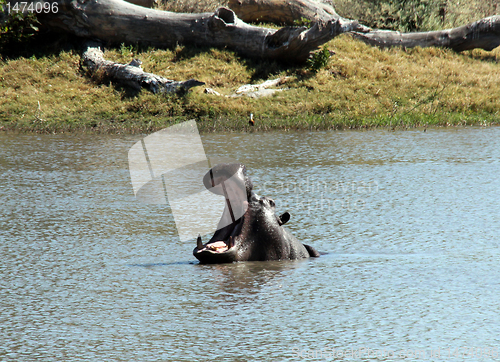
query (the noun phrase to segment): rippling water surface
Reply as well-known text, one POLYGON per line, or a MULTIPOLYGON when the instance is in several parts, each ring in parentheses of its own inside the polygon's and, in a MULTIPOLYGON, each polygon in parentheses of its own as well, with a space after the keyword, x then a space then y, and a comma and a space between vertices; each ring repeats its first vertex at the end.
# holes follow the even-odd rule
POLYGON ((164 205, 143 205, 134 200, 127 163, 127 151, 141 136, 0 135, 0 361, 181 361, 418 360, 489 360, 500 354, 500 128, 472 128, 398 132, 383 131, 202 135, 207 154, 233 157, 246 164, 259 194, 275 198, 278 213, 289 210, 293 219, 286 225, 299 239, 326 254, 316 259, 294 262, 239 263, 202 267, 192 255, 193 243, 179 242, 170 208, 164 205))

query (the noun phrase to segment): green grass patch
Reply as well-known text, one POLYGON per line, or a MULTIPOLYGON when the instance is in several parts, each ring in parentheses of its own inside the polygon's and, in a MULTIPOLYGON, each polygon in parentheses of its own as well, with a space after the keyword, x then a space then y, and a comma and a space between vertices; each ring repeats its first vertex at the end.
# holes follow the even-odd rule
POLYGON ((104 51, 107 59, 127 63, 134 58, 142 59, 144 71, 155 73, 170 79, 183 80, 193 78, 206 82, 206 86, 228 96, 241 85, 287 76, 290 78, 284 86, 290 88, 271 97, 258 99, 220 97, 203 93, 204 87, 195 88, 186 95, 155 95, 145 90, 137 92, 95 77, 90 79, 80 64, 80 53, 71 50, 32 56, 0 60, 0 129, 27 132, 64 132, 79 131, 115 133, 151 132, 185 120, 197 119, 201 131, 263 131, 276 129, 313 130, 386 127, 397 128, 454 125, 473 125, 498 124, 500 119, 500 85, 498 81, 500 52, 471 51, 458 54, 448 50, 429 48, 383 50, 368 46, 345 34, 328 43, 327 49, 336 52, 323 67, 317 70, 297 67, 288 67, 276 62, 244 59, 228 50, 179 47, 169 50, 143 49, 127 46, 104 51), (248 125, 249 113, 255 114, 255 126, 248 125))

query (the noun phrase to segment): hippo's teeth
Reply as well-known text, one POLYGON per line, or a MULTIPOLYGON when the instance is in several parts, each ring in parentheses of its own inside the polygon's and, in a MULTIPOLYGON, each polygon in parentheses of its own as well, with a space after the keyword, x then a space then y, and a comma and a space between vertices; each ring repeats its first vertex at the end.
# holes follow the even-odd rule
POLYGON ((229 249, 233 247, 234 245, 234 240, 233 236, 230 236, 228 242, 227 246, 228 248, 229 249))
POLYGON ((200 234, 197 239, 197 246, 198 250, 199 250, 203 249, 203 245, 202 240, 200 234))
POLYGON ((223 241, 217 241, 206 245, 206 248, 213 251, 218 252, 223 252, 227 250, 228 249, 227 244, 223 241))

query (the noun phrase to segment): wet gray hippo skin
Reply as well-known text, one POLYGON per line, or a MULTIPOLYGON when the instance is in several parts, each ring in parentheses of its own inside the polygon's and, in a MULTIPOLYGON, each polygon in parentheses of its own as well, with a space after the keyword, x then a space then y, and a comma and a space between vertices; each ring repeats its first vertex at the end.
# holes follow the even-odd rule
MULTIPOLYGON (((275 204, 272 199, 265 197, 260 197, 252 191, 252 182, 246 175, 245 165, 240 164, 222 164, 213 168, 220 177, 222 169, 227 170, 228 174, 240 173, 242 181, 244 178, 247 197, 248 207, 243 216, 231 224, 219 229, 207 243, 203 245, 200 236, 197 241, 197 246, 193 251, 194 256, 202 263, 229 263, 237 261, 293 260, 319 256, 318 252, 313 248, 300 242, 287 230, 283 226, 290 218, 290 214, 286 212, 277 218, 275 211, 275 204)), ((209 178, 205 176, 204 180, 207 187, 209 178)))

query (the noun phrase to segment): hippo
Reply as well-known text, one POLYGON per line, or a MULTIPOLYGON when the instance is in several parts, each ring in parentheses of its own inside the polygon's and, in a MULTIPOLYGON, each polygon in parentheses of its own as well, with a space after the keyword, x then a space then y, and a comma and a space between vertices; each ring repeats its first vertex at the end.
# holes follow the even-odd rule
MULTIPOLYGON (((211 169, 205 176, 203 180, 205 187, 210 190, 214 185, 230 178, 240 180, 244 193, 242 203, 244 207, 241 217, 235 219, 229 202, 227 203, 221 220, 231 214, 232 222, 227 222, 215 232, 213 236, 207 243, 203 244, 202 239, 198 235, 197 244, 193 251, 193 255, 203 264, 228 263, 243 261, 295 260, 312 257, 316 257, 320 255, 313 247, 300 243, 283 225, 290 220, 290 214, 286 212, 280 216, 275 215, 275 202, 271 198, 258 196, 253 190, 253 183, 246 174, 246 167, 238 162, 230 164, 220 164, 211 169)), ((230 187, 226 185, 224 189, 225 194, 230 187)))

